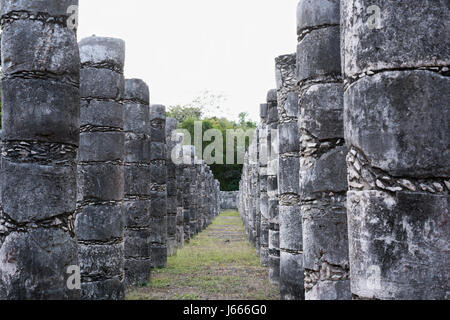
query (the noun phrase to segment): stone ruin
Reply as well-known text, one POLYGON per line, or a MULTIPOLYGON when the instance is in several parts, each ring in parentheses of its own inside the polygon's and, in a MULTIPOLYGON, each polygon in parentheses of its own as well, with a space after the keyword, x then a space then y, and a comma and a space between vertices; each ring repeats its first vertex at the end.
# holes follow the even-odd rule
POLYGON ((246 155, 238 199, 238 206, 249 236, 261 257, 261 265, 269 267, 270 280, 279 286, 281 298, 285 300, 322 300, 449 299, 449 216, 448 209, 450 185, 449 118, 450 85, 449 81, 450 49, 445 27, 450 19, 449 1, 435 1, 432 6, 422 7, 411 1, 355 0, 301 0, 298 5, 297 18, 298 45, 296 54, 280 56, 275 61, 277 91, 269 90, 267 103, 261 105, 261 122, 246 155), (381 16, 370 16, 381 7, 381 16), (255 241, 254 232, 260 232, 259 241, 255 241))
POLYGON ((234 191, 229 192, 227 191, 221 191, 219 195, 220 201, 220 206, 221 210, 237 210, 237 197, 239 193, 240 192, 234 191))
MULTIPOLYGON (((449 240, 448 207, 450 186, 449 87, 450 48, 448 39, 449 1, 435 0, 432 6, 420 6, 409 0, 300 0, 297 12, 298 52, 275 58, 276 89, 269 90, 266 102, 260 106, 261 120, 247 153, 236 203, 250 241, 256 248, 263 266, 268 266, 270 281, 279 286, 282 300, 417 299, 449 299, 449 240)), ((176 132, 177 122, 167 117, 164 105, 150 105, 149 87, 140 79, 124 79, 125 43, 119 39, 91 37, 77 43, 76 28, 70 27, 68 8, 79 0, 1 0, 2 112, 0 190, 0 299, 124 299, 126 287, 150 282, 152 269, 165 267, 168 258, 210 224, 228 202, 207 164, 195 157, 195 147, 182 144, 185 136, 176 132), (79 272, 80 287, 73 280, 79 272)))
POLYGON ((165 267, 168 256, 176 254, 177 249, 212 223, 213 218, 219 214, 219 184, 206 164, 195 159, 193 146, 183 146, 183 135, 176 132, 177 122, 173 119, 167 119, 164 105, 150 105, 149 87, 140 79, 124 79, 125 44, 121 39, 90 37, 77 44, 76 30, 68 27, 68 7, 79 4, 77 0, 61 0, 23 1, 1 0, 2 47, 2 107, 0 203, 0 300, 67 300, 71 299, 124 300, 126 287, 150 283, 152 268, 165 267), (80 286, 70 277, 79 271, 80 286), (185 238, 185 230, 190 230, 185 238))

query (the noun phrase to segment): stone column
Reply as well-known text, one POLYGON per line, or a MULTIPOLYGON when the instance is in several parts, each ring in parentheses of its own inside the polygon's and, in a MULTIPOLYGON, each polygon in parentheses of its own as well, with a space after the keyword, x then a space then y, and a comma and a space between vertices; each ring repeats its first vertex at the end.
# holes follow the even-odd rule
POLYGON ((448 281, 449 269, 449 228, 450 152, 449 107, 450 95, 448 22, 450 18, 449 1, 435 1, 425 4, 405 0, 393 1, 341 0, 341 17, 343 28, 343 43, 342 52, 345 74, 345 134, 349 148, 348 161, 349 182, 348 207, 351 279, 353 297, 357 299, 400 299, 404 300, 429 299, 448 299, 450 290, 448 281), (383 50, 367 50, 375 47, 383 50), (377 21, 377 10, 381 14, 377 21))
POLYGON ((198 208, 199 200, 199 191, 198 193, 199 187, 199 166, 197 155, 196 157, 194 152, 193 166, 192 164, 191 173, 190 194, 192 198, 192 204, 190 210, 189 218, 190 232, 190 238, 192 239, 198 234, 197 223, 198 208))
POLYGON ((249 240, 256 248, 257 244, 257 237, 256 224, 257 216, 256 214, 259 209, 259 184, 258 173, 259 169, 258 158, 258 147, 257 143, 258 137, 258 131, 256 131, 252 141, 249 147, 249 168, 248 166, 249 174, 248 180, 249 186, 249 192, 247 196, 249 203, 248 209, 249 211, 248 215, 249 227, 249 240))
POLYGON ((172 133, 174 133, 177 128, 178 123, 176 119, 171 118, 167 118, 166 127, 167 155, 167 237, 167 245, 168 255, 171 256, 175 255, 177 250, 176 238, 177 226, 177 199, 176 168, 176 164, 172 160, 172 152, 175 146, 175 141, 172 141, 172 133))
POLYGON ((260 258, 262 266, 267 267, 269 262, 269 217, 268 204, 267 181, 268 148, 268 130, 267 126, 268 108, 268 104, 261 104, 260 109, 260 113, 261 123, 259 131, 259 162, 260 196, 259 202, 260 206, 260 258))
POLYGON ((78 253, 82 276, 82 299, 124 299, 124 235, 123 210, 124 188, 124 114, 122 102, 125 86, 123 72, 125 53, 125 43, 119 39, 95 37, 83 39, 79 44, 81 61, 81 96, 80 149, 78 155, 78 213, 75 226, 78 239, 78 253))
POLYGON ((69 267, 78 265, 77 248, 73 226, 76 208, 76 155, 79 143, 79 133, 80 63, 75 30, 70 30, 68 7, 79 4, 77 0, 49 1, 23 1, 1 0, 2 46, 1 51, 3 78, 1 83, 2 93, 2 120, 3 126, 2 139, 1 178, 0 183, 2 211, 0 217, 0 299, 17 300, 78 299, 80 295, 80 290, 70 290, 67 284, 69 267))
POLYGON ((151 172, 150 180, 151 190, 151 224, 150 228, 151 232, 152 268, 162 268, 166 266, 168 250, 167 249, 167 167, 166 122, 166 108, 162 105, 150 105, 150 116, 151 162, 150 166, 151 172))
POLYGON ((268 144, 269 148, 268 152, 269 156, 267 175, 268 206, 269 216, 269 275, 270 281, 274 284, 279 284, 280 276, 279 223, 279 209, 278 186, 278 132, 278 121, 277 98, 277 91, 274 89, 268 92, 267 102, 268 106, 268 128, 269 132, 268 137, 268 144))
POLYGON ((216 205, 218 201, 217 199, 216 201, 217 194, 217 190, 216 185, 214 180, 214 176, 212 171, 211 168, 208 168, 209 171, 208 176, 208 190, 211 190, 210 196, 211 194, 210 200, 208 218, 207 226, 210 226, 212 223, 216 214, 216 205))
MULTIPOLYGON (((4 220, 0 220, 0 248, 1 248, 6 236, 8 229, 4 225, 5 221, 4 220)), ((3 212, 1 200, 1 182, 0 184, 0 217, 3 217, 3 212)), ((0 128, 0 150, 2 150, 2 131, 0 128)), ((0 180, 1 178, 1 169, 0 171, 0 180)), ((0 287, 1 285, 1 279, 0 281, 0 287)), ((0 42, 1 40, 1 35, 0 37, 0 42)), ((1 157, 1 152, 0 154, 0 159, 1 157)))
POLYGON ((249 233, 249 155, 247 151, 244 157, 243 171, 242 182, 242 191, 243 189, 242 198, 242 215, 245 231, 248 237, 249 233))
POLYGON ((191 238, 190 223, 190 216, 193 199, 191 192, 191 185, 193 181, 193 171, 192 171, 195 152, 195 146, 183 146, 183 159, 184 167, 183 174, 184 178, 183 197, 184 226, 184 239, 186 243, 189 243, 191 238))
POLYGON ((125 227, 125 285, 130 286, 145 284, 150 282, 151 266, 150 222, 150 210, 151 206, 150 195, 150 128, 149 105, 149 87, 140 79, 131 79, 125 81, 124 112, 125 150, 125 192, 124 205, 125 227))
POLYGON ((220 193, 220 183, 216 178, 215 183, 216 187, 215 200, 216 210, 215 215, 216 217, 219 216, 220 212, 219 193, 220 193))
POLYGON ((255 147, 256 157, 253 172, 254 170, 255 184, 254 189, 253 200, 255 207, 255 217, 254 221, 255 237, 255 244, 258 256, 260 256, 260 251, 261 245, 260 247, 261 237, 261 220, 260 197, 260 188, 259 159, 260 155, 259 152, 260 148, 259 143, 260 130, 259 126, 256 130, 256 134, 254 138, 255 143, 255 147))
POLYGON ((184 181, 184 177, 183 170, 184 172, 183 153, 183 148, 182 144, 184 139, 184 135, 180 133, 176 134, 177 157, 176 172, 177 194, 177 215, 176 219, 177 225, 177 235, 176 239, 177 243, 177 248, 182 248, 184 245, 184 222, 183 201, 184 181))
POLYGON ((345 159, 346 151, 343 128, 343 83, 341 74, 340 51, 339 1, 324 0, 313 2, 304 0, 299 2, 298 11, 298 32, 299 40, 297 52, 297 77, 300 87, 300 112, 299 127, 301 139, 300 188, 301 206, 303 221, 303 238, 306 300, 345 300, 351 298, 349 278, 348 245, 346 207, 346 196, 347 184, 345 159))
POLYGON ((300 153, 300 143, 298 125, 298 90, 296 78, 296 54, 279 56, 276 60, 276 69, 279 125, 278 129, 279 135, 279 156, 278 178, 280 233, 280 291, 282 300, 304 300, 304 280, 302 234, 302 217, 300 207, 299 187, 300 153))
POLYGON ((198 232, 199 234, 202 230, 203 232, 204 222, 203 222, 205 211, 205 206, 207 197, 205 187, 205 173, 206 163, 202 160, 201 159, 200 163, 198 171, 199 171, 198 182, 198 194, 199 204, 197 212, 198 212, 197 220, 197 224, 198 232))

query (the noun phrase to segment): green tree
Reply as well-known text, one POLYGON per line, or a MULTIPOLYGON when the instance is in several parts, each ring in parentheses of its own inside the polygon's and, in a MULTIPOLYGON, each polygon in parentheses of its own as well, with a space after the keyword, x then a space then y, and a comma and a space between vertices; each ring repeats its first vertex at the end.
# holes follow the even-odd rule
MULTIPOLYGON (((244 112, 240 114, 238 122, 232 121, 223 117, 204 117, 204 111, 212 108, 216 108, 220 109, 220 103, 222 96, 208 94, 207 96, 198 98, 192 103, 183 107, 177 106, 169 108, 168 116, 176 118, 179 122, 179 128, 187 130, 193 138, 194 136, 195 121, 201 121, 203 133, 210 129, 217 129, 222 133, 223 141, 223 150, 226 150, 227 140, 226 130, 234 130, 241 129, 245 131, 249 129, 255 129, 257 124, 248 119, 248 114, 244 112)), ((221 190, 226 191, 235 191, 239 189, 239 182, 241 177, 243 165, 235 164, 230 165, 224 164, 212 164, 211 169, 216 179, 220 182, 221 190)), ((203 151, 211 142, 206 142, 202 141, 203 151)), ((235 158, 237 158, 237 145, 235 145, 235 158)), ((245 148, 248 148, 250 141, 247 140, 245 148)), ((224 154, 223 163, 226 163, 226 154, 224 154)), ((197 150, 197 156, 201 156, 201 151, 197 150)), ((190 143, 194 143, 192 140, 190 143)))

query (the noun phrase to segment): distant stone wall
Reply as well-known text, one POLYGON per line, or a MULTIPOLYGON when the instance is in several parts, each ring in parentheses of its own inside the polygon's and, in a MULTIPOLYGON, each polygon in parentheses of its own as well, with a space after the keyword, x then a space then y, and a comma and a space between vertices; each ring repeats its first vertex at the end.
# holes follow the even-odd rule
POLYGON ((220 209, 222 210, 226 210, 237 209, 237 197, 239 192, 235 191, 236 192, 232 192, 220 191, 219 197, 220 199, 220 209))

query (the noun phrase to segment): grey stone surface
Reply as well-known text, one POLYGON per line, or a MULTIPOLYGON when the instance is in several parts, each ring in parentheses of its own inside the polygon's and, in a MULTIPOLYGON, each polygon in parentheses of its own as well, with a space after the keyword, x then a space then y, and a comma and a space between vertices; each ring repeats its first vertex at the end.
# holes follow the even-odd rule
POLYGON ((340 25, 340 19, 339 10, 340 0, 300 0, 297 7, 297 32, 299 36, 315 28, 323 28, 332 25, 340 25))
POLYGON ((175 142, 172 140, 172 136, 176 131, 178 123, 176 119, 171 118, 167 118, 166 123, 167 158, 167 225, 168 241, 167 245, 168 249, 168 256, 172 256, 176 254, 177 246, 176 238, 177 228, 177 189, 176 164, 172 160, 172 152, 175 146, 175 142))
POLYGON ((237 192, 227 192, 223 191, 221 192, 220 193, 220 206, 221 210, 237 209, 237 192))
POLYGON ((448 275, 449 271, 448 255, 449 231, 447 222, 450 180, 449 155, 448 65, 450 60, 448 35, 444 30, 448 29, 449 7, 448 1, 435 1, 432 6, 421 6, 409 1, 374 1, 369 3, 382 8, 380 28, 371 29, 364 22, 364 13, 354 9, 369 5, 368 1, 342 1, 341 16, 343 28, 343 47, 342 52, 345 74, 345 132, 349 152, 347 156, 349 189, 348 198, 348 221, 352 294, 355 299, 406 300, 443 300, 449 297, 448 275), (370 45, 384 50, 364 50, 370 45))
POLYGON ((183 247, 185 242, 184 235, 184 212, 183 201, 184 183, 185 179, 184 175, 183 152, 183 148, 182 144, 184 139, 184 134, 177 133, 175 141, 176 145, 176 149, 172 156, 172 160, 176 158, 176 171, 177 203, 177 208, 176 225, 177 231, 176 236, 177 248, 179 249, 183 247))
POLYGON ((125 183, 124 210, 125 230, 124 253, 125 259, 124 264, 125 282, 126 286, 133 286, 151 283, 151 254, 150 231, 151 219, 150 212, 151 208, 150 189, 150 128, 149 89, 145 82, 139 79, 126 79, 125 84, 125 89, 123 102, 124 108, 124 122, 125 140, 124 144, 125 158, 125 183))
POLYGON ((298 122, 300 134, 300 191, 303 238, 303 266, 305 270, 305 300, 351 300, 349 277, 348 244, 346 210, 347 171, 345 162, 346 154, 343 125, 344 108, 343 103, 343 79, 341 74, 339 9, 339 1, 301 1, 298 7, 298 21, 299 41, 297 51, 297 78, 300 84, 299 100, 300 113, 298 122))
POLYGON ((124 239, 128 230, 124 229, 128 220, 124 212, 124 194, 128 196, 133 184, 125 179, 130 171, 124 167, 126 143, 124 128, 124 109, 122 101, 125 90, 125 83, 123 72, 125 45, 121 39, 91 37, 80 41, 79 45, 81 61, 81 106, 80 149, 78 155, 78 213, 75 223, 75 231, 78 237, 78 254, 82 277, 82 300, 101 300, 124 299, 125 284, 124 263, 125 256, 124 239), (105 98, 112 99, 105 104, 105 98))
POLYGON ((356 0, 300 0, 297 9, 297 55, 283 55, 276 59, 277 90, 268 91, 267 103, 260 106, 261 121, 257 129, 258 172, 255 176, 252 157, 255 153, 252 143, 246 153, 237 201, 246 232, 259 251, 262 266, 268 266, 270 282, 280 285, 281 298, 287 300, 348 300, 353 299, 372 300, 444 300, 449 298, 448 273, 448 203, 450 188, 448 109, 449 44, 447 32, 450 11, 448 1, 438 0, 431 6, 419 6, 412 1, 356 0))
POLYGON ((393 176, 417 178, 425 176, 447 176, 450 171, 450 132, 449 128, 450 116, 447 103, 450 99, 450 79, 434 72, 423 70, 414 70, 410 71, 401 71, 385 72, 361 79, 348 88, 345 94, 345 104, 346 138, 352 146, 363 151, 370 162, 370 166, 378 168, 393 176), (361 99, 365 100, 364 104, 360 104, 361 99), (426 87, 426 91, 421 90, 426 87))
POLYGON ((1 50, 2 66, 2 141, 0 195, 0 299, 13 300, 58 300, 79 299, 81 290, 70 290, 67 285, 68 278, 67 267, 78 264, 76 239, 73 230, 73 222, 76 210, 76 157, 79 141, 80 62, 75 30, 70 30, 64 22, 68 19, 67 7, 72 4, 79 4, 77 0, 56 2, 47 0, 37 2, 2 0, 0 4, 2 24, 1 50), (42 18, 33 17, 39 11, 42 18), (51 34, 41 30, 52 30, 51 34))
POLYGON ((419 5, 415 2, 406 0, 392 1, 372 0, 341 0, 341 18, 343 29, 343 57, 345 73, 348 81, 354 81, 367 73, 410 69, 415 69, 420 67, 439 70, 450 65, 449 55, 450 47, 448 31, 450 16, 449 3, 445 0, 439 0, 433 1, 433 6, 419 5), (369 16, 366 11, 372 5, 378 6, 381 10, 380 29, 369 29, 369 16), (383 48, 383 50, 368 50, 368 48, 383 48))
POLYGON ((373 190, 349 192, 348 207, 349 211, 350 249, 352 292, 357 298, 376 299, 399 299, 404 300, 419 299, 442 300, 447 298, 449 290, 447 280, 449 272, 448 255, 450 230, 448 224, 444 222, 448 217, 449 196, 407 192, 398 192, 394 194, 373 190))
POLYGON ((278 160, 277 183, 279 198, 279 231, 280 267, 280 286, 281 300, 304 300, 303 282, 304 274, 302 259, 303 250, 302 243, 302 218, 300 210, 299 185, 300 157, 300 144, 298 122, 299 109, 298 88, 296 76, 296 54, 277 56, 275 63, 277 86, 278 132, 278 160))
POLYGON ((269 260, 268 258, 269 274, 269 280, 273 283, 279 285, 280 283, 280 258, 279 235, 279 204, 278 181, 279 146, 278 139, 278 127, 279 123, 278 102, 278 91, 275 89, 269 91, 267 96, 268 112, 268 121, 267 125, 268 131, 268 154, 267 177, 268 211, 269 225, 268 240, 269 238, 268 248, 269 260))
POLYGON ((150 136, 151 146, 150 177, 151 193, 150 197, 151 201, 151 221, 150 230, 151 234, 152 264, 152 268, 161 268, 166 266, 168 253, 167 250, 168 240, 167 223, 168 219, 167 212, 167 155, 166 132, 166 108, 162 105, 150 105, 150 136))

